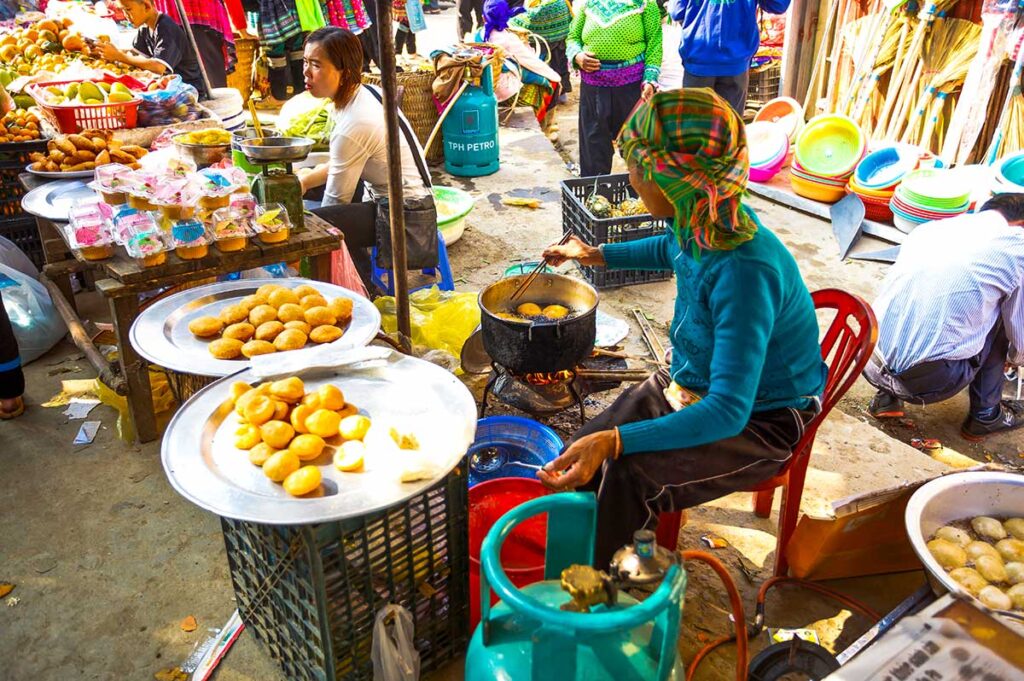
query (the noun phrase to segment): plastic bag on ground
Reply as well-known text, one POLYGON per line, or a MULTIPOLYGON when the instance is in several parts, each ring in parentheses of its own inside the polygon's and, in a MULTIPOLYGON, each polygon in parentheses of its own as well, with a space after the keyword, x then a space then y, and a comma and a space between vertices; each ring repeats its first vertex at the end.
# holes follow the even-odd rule
POLYGON ((411 614, 401 606, 390 604, 383 607, 376 615, 372 644, 373 681, 419 681, 420 657, 413 644, 414 628, 411 614))
MULTIPOLYGON (((435 286, 410 294, 410 309, 412 340, 414 345, 445 351, 455 357, 459 357, 464 343, 480 324, 480 312, 477 292, 455 292, 441 291, 435 286)), ((385 332, 392 334, 397 330, 395 298, 388 296, 379 298, 374 301, 382 316, 382 326, 385 332)))
POLYGON ((368 298, 369 295, 357 271, 346 244, 342 242, 340 248, 331 253, 331 279, 332 283, 368 298))
POLYGON ((30 363, 50 350, 67 332, 66 325, 54 307, 48 292, 40 282, 11 266, 0 264, 0 291, 6 311, 11 323, 23 365, 30 363))

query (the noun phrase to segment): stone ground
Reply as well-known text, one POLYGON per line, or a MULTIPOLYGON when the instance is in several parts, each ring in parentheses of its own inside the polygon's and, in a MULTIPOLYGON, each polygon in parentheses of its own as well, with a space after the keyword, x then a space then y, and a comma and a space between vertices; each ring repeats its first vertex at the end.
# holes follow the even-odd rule
MULTIPOLYGON (((90 417, 104 423, 93 445, 71 446, 79 424, 39 405, 60 390, 60 380, 94 376, 80 354, 66 342, 27 368, 29 409, 22 419, 0 423, 0 459, 4 472, 0 493, 0 581, 17 585, 0 614, 0 652, 6 680, 18 681, 59 679, 149 679, 159 669, 180 663, 210 628, 221 626, 235 608, 218 520, 174 494, 160 467, 158 444, 127 445, 116 438, 116 411, 100 405, 90 417), (182 632, 178 623, 189 614, 199 620, 196 632, 182 632)), ((497 278, 511 262, 536 259, 544 246, 562 234, 558 182, 567 177, 564 161, 575 158, 575 108, 569 105, 559 117, 561 155, 555 152, 527 113, 519 112, 502 132, 502 170, 492 177, 464 180, 438 175, 439 183, 462 187, 478 197, 467 233, 450 251, 460 290, 477 290, 497 278), (501 205, 503 196, 532 196, 543 202, 537 211, 501 205)), ((804 511, 819 512, 840 496, 934 475, 945 468, 905 444, 913 436, 932 437, 974 459, 1017 464, 1023 452, 1020 437, 993 438, 982 447, 966 444, 956 433, 965 406, 962 399, 911 411, 908 421, 879 431, 863 411, 872 391, 861 380, 820 431, 803 504, 804 511)), ((736 494, 692 511, 680 546, 697 547, 702 533, 715 532, 731 544, 718 552, 741 589, 749 617, 758 585, 771 574, 775 519, 759 520, 749 510, 750 496, 736 494)), ((757 199, 751 203, 793 251, 810 288, 839 287, 871 298, 885 268, 873 263, 839 262, 829 224, 757 199)), ((814 626, 827 646, 840 651, 868 627, 868 621, 816 596, 778 592, 768 599, 769 622, 775 626, 814 626)), ((680 649, 686 662, 705 641, 727 632, 727 603, 714 575, 700 565, 692 569, 680 649)), ((665 282, 603 292, 602 309, 623 318, 639 307, 660 325, 670 320, 674 284, 665 282)), ((885 613, 924 582, 920 571, 828 583, 885 613)), ((243 634, 218 669, 220 681, 269 681, 284 677, 250 632, 243 634)), ((728 649, 711 657, 698 679, 731 679, 732 654, 728 649)), ((452 10, 429 20, 432 26, 421 52, 451 34, 452 10)), ((87 318, 102 322, 105 308, 93 293, 78 300, 87 318)), ((644 351, 634 324, 625 350, 638 354, 644 351)), ((461 679, 461 665, 458 661, 433 678, 461 679)), ((575 425, 565 416, 552 421, 566 435, 575 425)), ((591 414, 612 396, 604 393, 590 403, 591 414)), ((753 647, 766 645, 763 635, 753 647)))

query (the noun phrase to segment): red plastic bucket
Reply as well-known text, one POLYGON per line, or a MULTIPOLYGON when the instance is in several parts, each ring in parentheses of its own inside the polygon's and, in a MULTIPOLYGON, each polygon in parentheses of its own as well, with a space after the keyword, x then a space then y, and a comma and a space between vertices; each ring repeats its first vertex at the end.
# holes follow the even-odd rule
MULTIPOLYGON (((525 478, 499 478, 480 483, 469 489, 470 611, 470 631, 474 630, 480 619, 480 553, 482 541, 495 522, 508 511, 525 502, 550 493, 538 480, 525 478)), ((520 587, 542 580, 544 576, 544 567, 547 515, 542 513, 518 525, 504 543, 500 557, 503 568, 513 584, 520 587)), ((498 601, 497 595, 492 592, 492 605, 498 601)))

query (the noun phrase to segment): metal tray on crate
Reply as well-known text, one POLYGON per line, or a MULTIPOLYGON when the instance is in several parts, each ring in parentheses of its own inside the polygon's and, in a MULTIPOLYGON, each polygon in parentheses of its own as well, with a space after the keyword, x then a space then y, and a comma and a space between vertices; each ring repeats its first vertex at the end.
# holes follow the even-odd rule
MULTIPOLYGON (((208 341, 197 338, 188 330, 188 324, 196 318, 207 315, 216 316, 226 307, 255 292, 263 284, 272 283, 291 288, 306 284, 313 287, 330 298, 341 297, 349 298, 353 303, 352 318, 342 337, 330 345, 337 347, 354 347, 367 345, 376 335, 381 325, 380 311, 367 299, 337 285, 300 278, 270 280, 252 279, 214 283, 185 290, 163 299, 144 310, 133 323, 129 335, 132 344, 138 353, 151 362, 178 372, 207 376, 226 376, 248 367, 248 359, 226 360, 214 358, 208 351, 208 341)), ((289 357, 304 352, 316 346, 288 352, 289 357)))
POLYGON ((300 375, 308 392, 328 383, 339 387, 349 402, 370 418, 373 424, 365 440, 368 449, 363 472, 345 473, 334 468, 331 458, 340 438, 330 438, 325 453, 311 463, 319 467, 324 478, 317 497, 296 499, 285 492, 282 486, 269 480, 233 443, 239 420, 229 401, 231 385, 237 381, 258 384, 248 370, 229 376, 201 390, 183 405, 172 419, 163 438, 161 458, 170 483, 180 494, 201 507, 222 517, 273 525, 306 525, 362 516, 391 507, 431 487, 456 466, 474 439, 477 407, 471 393, 454 375, 429 362, 393 353, 388 358, 335 369, 310 370, 300 375), (421 444, 417 453, 398 449, 390 437, 391 427, 413 434, 421 444), (403 484, 400 471, 413 461, 426 463, 431 477, 403 484))
POLYGON ((77 203, 96 196, 95 192, 86 186, 83 181, 73 180, 59 180, 42 185, 28 192, 22 199, 22 206, 25 211, 42 218, 57 222, 64 222, 68 221, 71 208, 77 203))
MULTIPOLYGON (((637 198, 629 184, 628 174, 603 176, 565 180, 561 183, 562 191, 563 231, 572 233, 590 245, 595 246, 603 244, 628 242, 662 234, 667 227, 667 220, 651 218, 650 214, 603 218, 597 218, 586 208, 585 203, 590 195, 595 192, 616 204, 626 199, 637 198)), ((587 280, 598 289, 667 280, 673 276, 672 271, 644 270, 608 270, 603 267, 579 266, 587 280)))

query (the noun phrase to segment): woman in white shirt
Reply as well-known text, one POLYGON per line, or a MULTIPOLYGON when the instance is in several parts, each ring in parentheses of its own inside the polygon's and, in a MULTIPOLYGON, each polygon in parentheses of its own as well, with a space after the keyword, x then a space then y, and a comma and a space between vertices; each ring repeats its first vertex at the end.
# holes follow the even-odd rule
MULTIPOLYGON (((350 251, 365 280, 368 261, 367 249, 375 245, 379 231, 389 236, 389 218, 385 210, 378 210, 378 204, 386 207, 388 194, 387 140, 384 110, 379 92, 361 84, 363 53, 359 38, 344 28, 328 27, 311 32, 305 43, 303 73, 306 87, 314 97, 330 98, 334 104, 328 163, 298 172, 303 193, 323 186, 322 207, 313 211, 343 232, 350 251)), ((407 237, 410 254, 410 270, 435 263, 421 264, 433 245, 433 258, 436 263, 436 214, 423 152, 404 117, 399 111, 401 133, 400 147, 407 237)), ((383 253, 382 258, 387 264, 390 253, 383 253)))

